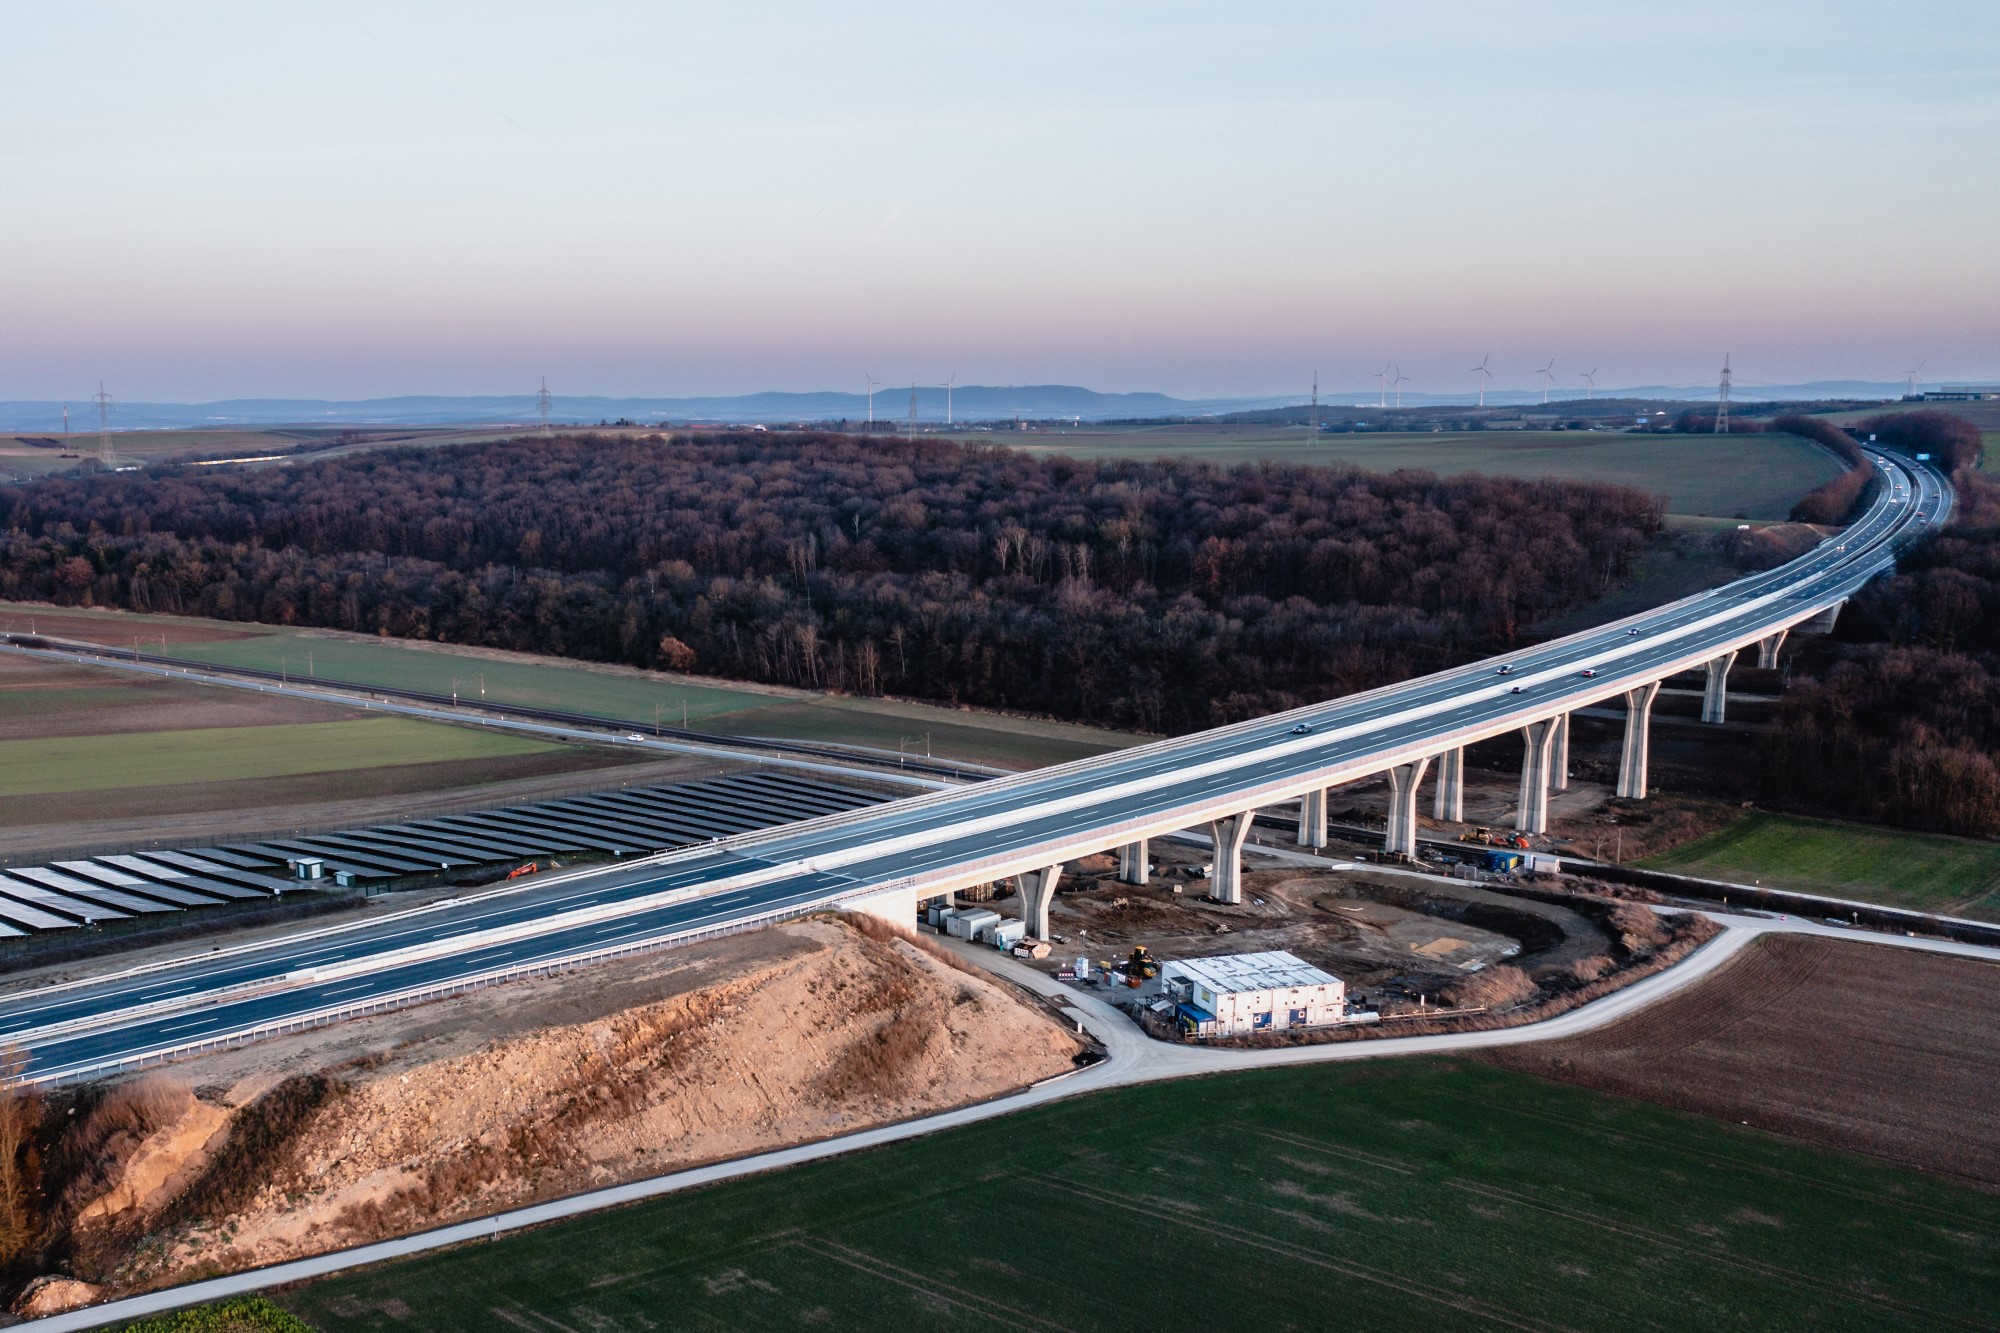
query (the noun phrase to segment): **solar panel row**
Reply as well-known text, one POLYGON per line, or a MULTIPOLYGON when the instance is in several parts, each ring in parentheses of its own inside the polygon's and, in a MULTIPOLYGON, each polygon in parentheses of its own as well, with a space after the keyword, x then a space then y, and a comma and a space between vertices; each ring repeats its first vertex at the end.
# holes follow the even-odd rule
POLYGON ((888 798, 797 776, 752 772, 703 782, 610 790, 526 805, 263 842, 108 855, 0 871, 0 939, 71 929, 228 902, 265 899, 306 886, 291 877, 293 862, 316 857, 327 873, 362 887, 420 880, 442 874, 567 855, 637 856, 873 804, 888 798))

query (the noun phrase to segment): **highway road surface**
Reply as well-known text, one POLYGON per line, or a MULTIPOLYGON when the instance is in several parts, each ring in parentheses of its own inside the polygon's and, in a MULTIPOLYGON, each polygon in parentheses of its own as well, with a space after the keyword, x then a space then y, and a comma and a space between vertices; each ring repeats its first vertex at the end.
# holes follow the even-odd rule
POLYGON ((147 972, 0 998, 0 1036, 28 1055, 27 1077, 40 1083, 79 1077, 508 978, 827 907, 917 900, 1291 799, 1623 695, 1815 617, 1891 565, 1897 545, 1948 514, 1950 491, 1931 467, 1876 456, 1884 483, 1869 510, 1849 528, 1789 564, 1645 613, 1516 653, 1272 717, 710 844, 575 877, 523 899, 491 898, 385 922, 291 934, 214 959, 201 955, 147 972))

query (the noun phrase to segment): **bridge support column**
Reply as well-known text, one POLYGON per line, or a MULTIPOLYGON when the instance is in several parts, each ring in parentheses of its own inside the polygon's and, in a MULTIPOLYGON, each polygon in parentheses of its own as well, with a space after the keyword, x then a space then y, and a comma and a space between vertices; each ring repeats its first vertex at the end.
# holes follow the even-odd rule
POLYGON ((1735 652, 1731 651, 1705 663, 1706 679, 1701 720, 1705 723, 1720 724, 1726 720, 1726 679, 1735 658, 1735 652))
POLYGON ((1301 798, 1298 832, 1296 840, 1299 846, 1323 850, 1328 841, 1328 790, 1322 787, 1305 793, 1301 798))
POLYGON ((1119 848, 1119 881, 1130 885, 1143 886, 1149 881, 1149 851, 1148 840, 1142 839, 1124 845, 1119 848))
POLYGON ((1550 719, 1528 724, 1522 730, 1524 753, 1516 821, 1516 830, 1527 833, 1545 833, 1547 828, 1547 812, 1551 765, 1556 737, 1557 719, 1550 719))
POLYGON ((1840 613, 1844 606, 1844 600, 1829 607, 1808 621, 1802 623, 1795 627, 1800 633, 1828 634, 1833 632, 1840 613))
POLYGON ((1661 687, 1657 681, 1625 692, 1627 716, 1616 795, 1621 798, 1642 799, 1647 795, 1648 773, 1650 712, 1661 687))
POLYGON ((1757 643, 1758 655, 1757 667, 1761 669, 1775 669, 1779 662, 1779 654, 1788 635, 1789 630, 1781 630, 1757 643))
POLYGON ((1417 790, 1431 762, 1427 757, 1411 763, 1396 766, 1388 770, 1387 776, 1390 784, 1390 798, 1384 847, 1386 852, 1414 858, 1417 851, 1417 817, 1416 808, 1417 790))
POLYGON ((1028 935, 1035 939, 1045 941, 1049 940, 1049 916, 1050 908, 1063 867, 1059 864, 1018 877, 1022 891, 1023 917, 1028 935))
POLYGON ((1461 747, 1443 753, 1438 758, 1438 770, 1434 796, 1433 815, 1438 821, 1463 822, 1463 783, 1465 750, 1461 747))
POLYGON ((1219 901, 1233 904, 1242 902, 1241 879, 1241 852, 1253 825, 1255 813, 1254 808, 1233 817, 1211 821, 1209 827, 1213 853, 1210 896, 1219 901))
POLYGON ((1550 790, 1559 792, 1568 790, 1570 775, 1569 771, 1570 713, 1565 713, 1553 720, 1550 772, 1550 790))

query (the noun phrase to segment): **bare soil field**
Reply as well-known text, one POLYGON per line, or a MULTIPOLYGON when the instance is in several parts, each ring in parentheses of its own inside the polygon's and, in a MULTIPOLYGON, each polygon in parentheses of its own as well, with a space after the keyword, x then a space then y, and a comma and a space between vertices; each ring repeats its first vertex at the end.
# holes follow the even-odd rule
POLYGON ((277 695, 210 687, 165 678, 139 676, 31 658, 0 656, 0 741, 350 720, 372 716, 364 710, 277 695))
POLYGON ((0 633, 31 633, 114 647, 137 647, 142 654, 161 645, 214 643, 254 637, 270 631, 259 629, 236 629, 218 622, 159 615, 138 615, 112 610, 76 610, 40 604, 0 604, 0 633))
POLYGON ((1080 1047, 1041 1006, 877 923, 819 919, 564 977, 531 982, 183 1063, 164 1073, 95 1089, 43 1111, 54 1143, 43 1179, 44 1273, 70 1280, 74 1300, 120 1294, 333 1249, 626 1180, 637 1179, 989 1098, 1071 1068, 1080 1047))
POLYGON ((2000 1018, 2000 964, 1855 942, 1779 935, 1764 938, 1711 978, 1611 1026, 1578 1038, 1484 1052, 1479 1058, 1541 1076, 1766 1129, 1830 1147, 1859 1151, 2000 1191, 2000 1055, 1990 1037, 2000 1018))

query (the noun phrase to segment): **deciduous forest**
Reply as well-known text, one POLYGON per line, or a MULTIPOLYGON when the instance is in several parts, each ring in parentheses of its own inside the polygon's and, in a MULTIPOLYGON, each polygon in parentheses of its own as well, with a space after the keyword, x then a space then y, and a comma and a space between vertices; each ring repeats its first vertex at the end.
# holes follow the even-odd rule
POLYGON ((324 627, 581 657, 793 685, 961 702, 1171 732, 1229 721, 1388 681, 1512 643, 1538 621, 1600 594, 1661 524, 1660 499, 1618 486, 1278 466, 1042 458, 999 447, 747 433, 630 439, 586 435, 368 454, 304 466, 225 472, 197 469, 48 479, 0 498, 0 596, 324 627))
POLYGON ((1887 414, 1861 423, 1860 430, 1903 453, 1928 453, 1952 474, 1958 495, 1954 522, 1905 553, 1894 574, 1869 584, 1844 609, 1833 644, 1801 660, 1807 675, 1793 675, 1780 708, 1778 729, 1766 745, 1761 787, 1771 799, 1799 801, 1863 818, 1976 836, 2000 833, 2000 591, 2000 488, 1977 475, 1981 441, 1978 431, 1963 419, 1936 412, 1887 414))

